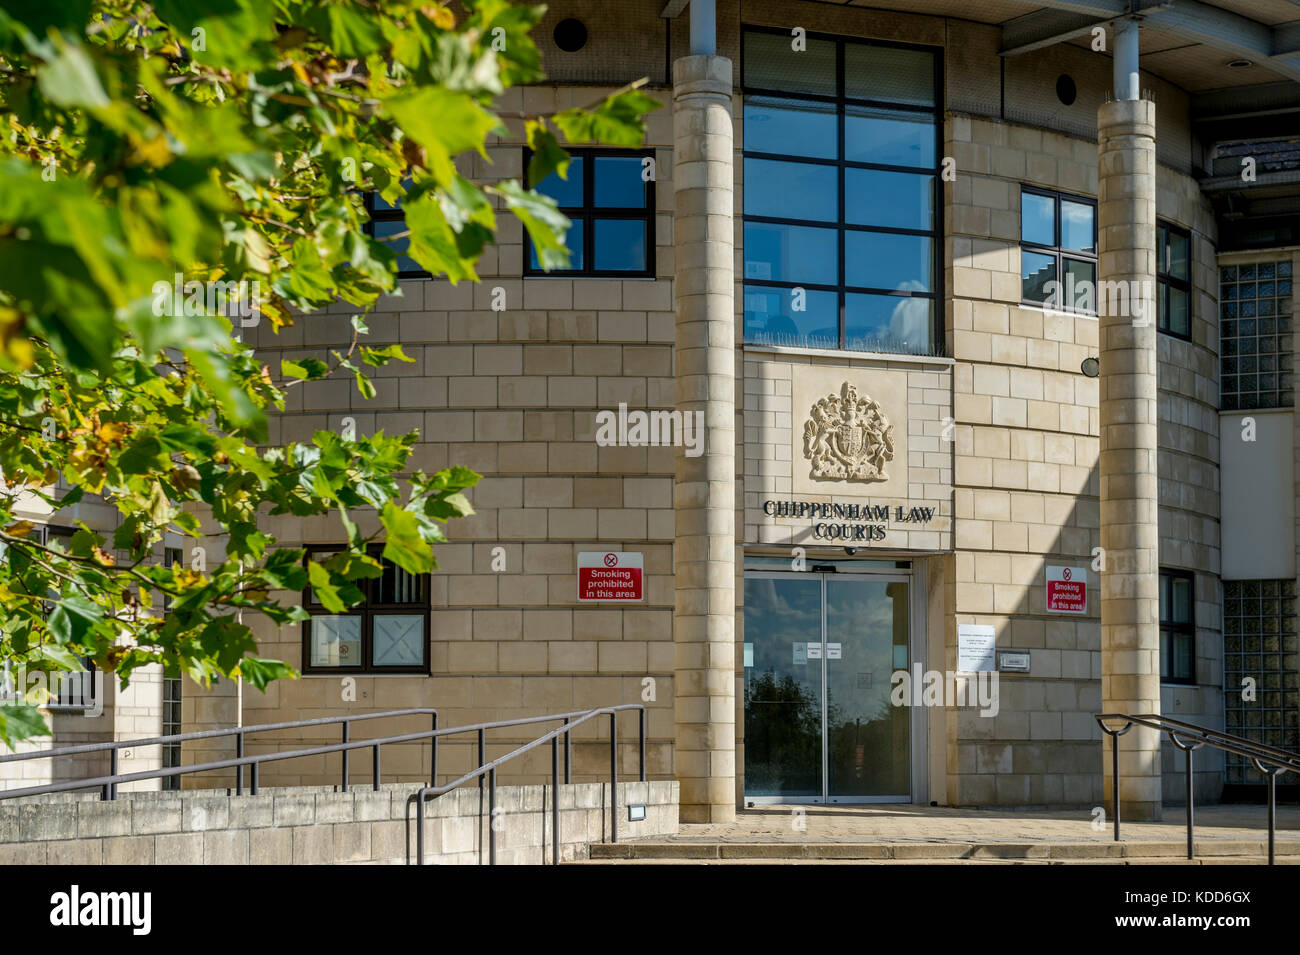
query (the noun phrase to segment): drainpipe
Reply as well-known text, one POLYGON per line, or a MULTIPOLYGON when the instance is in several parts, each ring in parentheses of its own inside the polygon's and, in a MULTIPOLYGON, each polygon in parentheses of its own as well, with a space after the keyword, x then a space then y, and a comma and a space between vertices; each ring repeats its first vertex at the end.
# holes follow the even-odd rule
POLYGON ((716 55, 716 21, 715 0, 690 0, 690 54, 712 56, 716 55))

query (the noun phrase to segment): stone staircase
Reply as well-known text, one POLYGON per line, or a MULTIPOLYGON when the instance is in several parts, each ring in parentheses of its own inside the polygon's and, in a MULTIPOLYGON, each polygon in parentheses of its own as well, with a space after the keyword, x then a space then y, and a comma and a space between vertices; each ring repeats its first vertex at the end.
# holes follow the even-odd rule
MULTIPOLYGON (((741 842, 695 840, 649 840, 590 845, 590 858, 569 863, 581 865, 718 864, 968 864, 1261 865, 1267 863, 1267 841, 1215 839, 1195 842, 1195 859, 1185 859, 1185 843, 1167 840, 1115 842, 1092 841, 1015 843, 1011 842, 797 842, 793 841, 741 842)), ((1300 839, 1278 840, 1276 864, 1300 864, 1300 839)))

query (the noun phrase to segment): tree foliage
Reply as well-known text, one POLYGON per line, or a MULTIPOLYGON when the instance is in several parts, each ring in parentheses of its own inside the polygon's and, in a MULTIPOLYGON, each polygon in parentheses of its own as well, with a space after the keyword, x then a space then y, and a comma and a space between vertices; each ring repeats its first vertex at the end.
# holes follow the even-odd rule
MULTIPOLYGON (((284 663, 260 657, 247 621, 260 614, 281 625, 303 620, 305 611, 273 601, 270 593, 314 587, 337 613, 361 600, 355 581, 379 573, 370 539, 385 541, 384 557, 412 573, 428 572, 446 520, 472 513, 464 491, 478 480, 467 468, 407 473, 416 434, 357 436, 318 431, 309 442, 269 446, 267 421, 302 382, 347 375, 364 398, 374 394, 367 370, 407 358, 398 346, 368 347, 364 317, 381 295, 398 292, 394 248, 367 234, 363 194, 370 189, 405 209, 409 255, 435 276, 476 281, 475 264, 505 213, 520 219, 546 267, 564 264, 566 221, 551 200, 515 180, 476 185, 457 168, 508 127, 494 104, 506 88, 543 79, 530 31, 545 8, 477 0, 452 8, 427 0, 0 0, 0 376, 0 661, 39 672, 78 670, 83 656, 127 682, 133 669, 154 662, 204 683, 224 674, 258 686, 295 673, 284 663), (268 368, 238 334, 253 313, 277 330, 340 300, 355 308, 352 347, 268 368), (263 530, 267 515, 332 516, 347 547, 320 565, 263 530), (50 523, 61 523, 60 510, 97 496, 116 509, 116 530, 106 534, 80 522, 67 546, 45 539, 23 515, 48 509, 50 523), (207 566, 158 562, 159 544, 168 531, 221 555, 207 566), (362 532, 364 512, 378 515, 374 534, 362 532)), ((629 87, 584 110, 509 119, 533 149, 530 182, 568 167, 560 139, 638 145, 653 100, 629 87)), ((12 743, 45 730, 35 700, 18 688, 18 701, 0 708, 0 739, 12 743)))

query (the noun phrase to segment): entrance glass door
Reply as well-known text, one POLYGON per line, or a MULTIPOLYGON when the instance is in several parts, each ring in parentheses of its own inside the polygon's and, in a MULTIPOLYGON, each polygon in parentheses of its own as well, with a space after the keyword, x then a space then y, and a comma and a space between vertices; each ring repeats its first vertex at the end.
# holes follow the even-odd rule
POLYGON ((760 802, 876 802, 909 800, 911 767, 910 710, 890 704, 892 672, 908 668, 909 588, 908 577, 837 573, 790 573, 762 571, 745 574, 745 798, 760 802))

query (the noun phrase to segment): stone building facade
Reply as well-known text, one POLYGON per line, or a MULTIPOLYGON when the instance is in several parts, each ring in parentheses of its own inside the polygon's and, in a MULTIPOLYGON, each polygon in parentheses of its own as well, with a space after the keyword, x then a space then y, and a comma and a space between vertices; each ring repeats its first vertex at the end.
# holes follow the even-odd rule
MULTIPOLYGON (((470 495, 476 515, 451 523, 431 580, 419 673, 337 665, 299 626, 260 630, 261 652, 305 671, 260 693, 229 684, 184 691, 185 730, 434 705, 447 725, 646 701, 650 776, 680 779, 683 820, 723 820, 739 805, 779 802, 902 802, 1090 809, 1106 803, 1109 768, 1095 716, 1108 710, 1159 712, 1296 749, 1295 520, 1292 251, 1285 243, 1221 250, 1222 202, 1207 186, 1218 141, 1197 124, 1211 81, 1191 79, 1228 58, 1207 41, 1182 59, 1151 56, 1128 89, 1125 31, 1160 37, 1161 21, 1100 20, 1111 46, 1099 53, 1084 32, 1030 49, 1007 50, 1010 25, 1034 4, 883 3, 869 8, 771 0, 694 0, 717 29, 713 50, 676 3, 569 1, 553 5, 536 32, 549 83, 507 92, 499 104, 510 129, 461 170, 479 181, 525 176, 522 117, 587 104, 641 76, 664 107, 649 116, 644 148, 627 157, 654 170, 638 200, 565 199, 585 231, 582 273, 536 274, 520 225, 505 215, 473 285, 412 276, 368 318, 373 343, 399 343, 415 361, 382 368, 369 401, 343 380, 306 383, 272 429, 273 442, 305 441, 318 429, 421 433, 412 468, 466 465, 484 476, 470 495), (623 411, 699 413, 704 448, 600 440, 599 414, 623 411), (579 554, 641 554, 645 599, 632 603, 578 600, 579 554), (1132 288, 1131 315, 1041 298, 1047 276, 1132 288), (1274 353, 1272 388, 1237 364, 1249 337, 1274 353), (1089 595, 1072 613, 1047 601, 1064 567, 1089 595), (1229 309, 1226 288, 1269 305, 1272 332, 1229 309), (930 671, 953 692, 896 699, 899 672, 919 680, 930 671), (1237 684, 1253 674, 1274 694, 1258 713, 1242 708, 1237 684), (1258 418, 1267 439, 1224 450, 1245 417, 1258 418), (996 674, 996 706, 968 705, 996 674), (1224 403, 1226 378, 1258 402, 1224 403), (644 222, 640 241, 608 224, 644 222), (1258 522, 1250 502, 1288 517, 1258 522), (584 42, 572 47, 572 19, 585 25, 584 42)), ((1123 799, 1140 815, 1181 792, 1182 756, 1134 732, 1123 799)), ((269 359, 317 357, 348 342, 350 309, 342 305, 255 340, 269 359)), ((263 786, 336 782, 337 757, 264 766, 263 786)), ((285 545, 337 545, 331 522, 274 517, 266 528, 285 545)), ((1250 774, 1207 755, 1196 761, 1197 798, 1215 800, 1250 774)), ((430 775, 427 747, 385 755, 385 776, 412 782, 430 775)), ((577 778, 596 778, 609 758, 594 730, 575 746, 577 778)), ((471 768, 469 740, 445 747, 440 781, 471 768)), ((509 774, 510 782, 542 782, 550 760, 540 752, 509 774)), ((582 152, 588 191, 603 174, 599 149, 582 152)), ((222 750, 229 740, 186 748, 185 763, 222 750)), ((622 769, 635 771, 636 745, 621 749, 622 769)))

